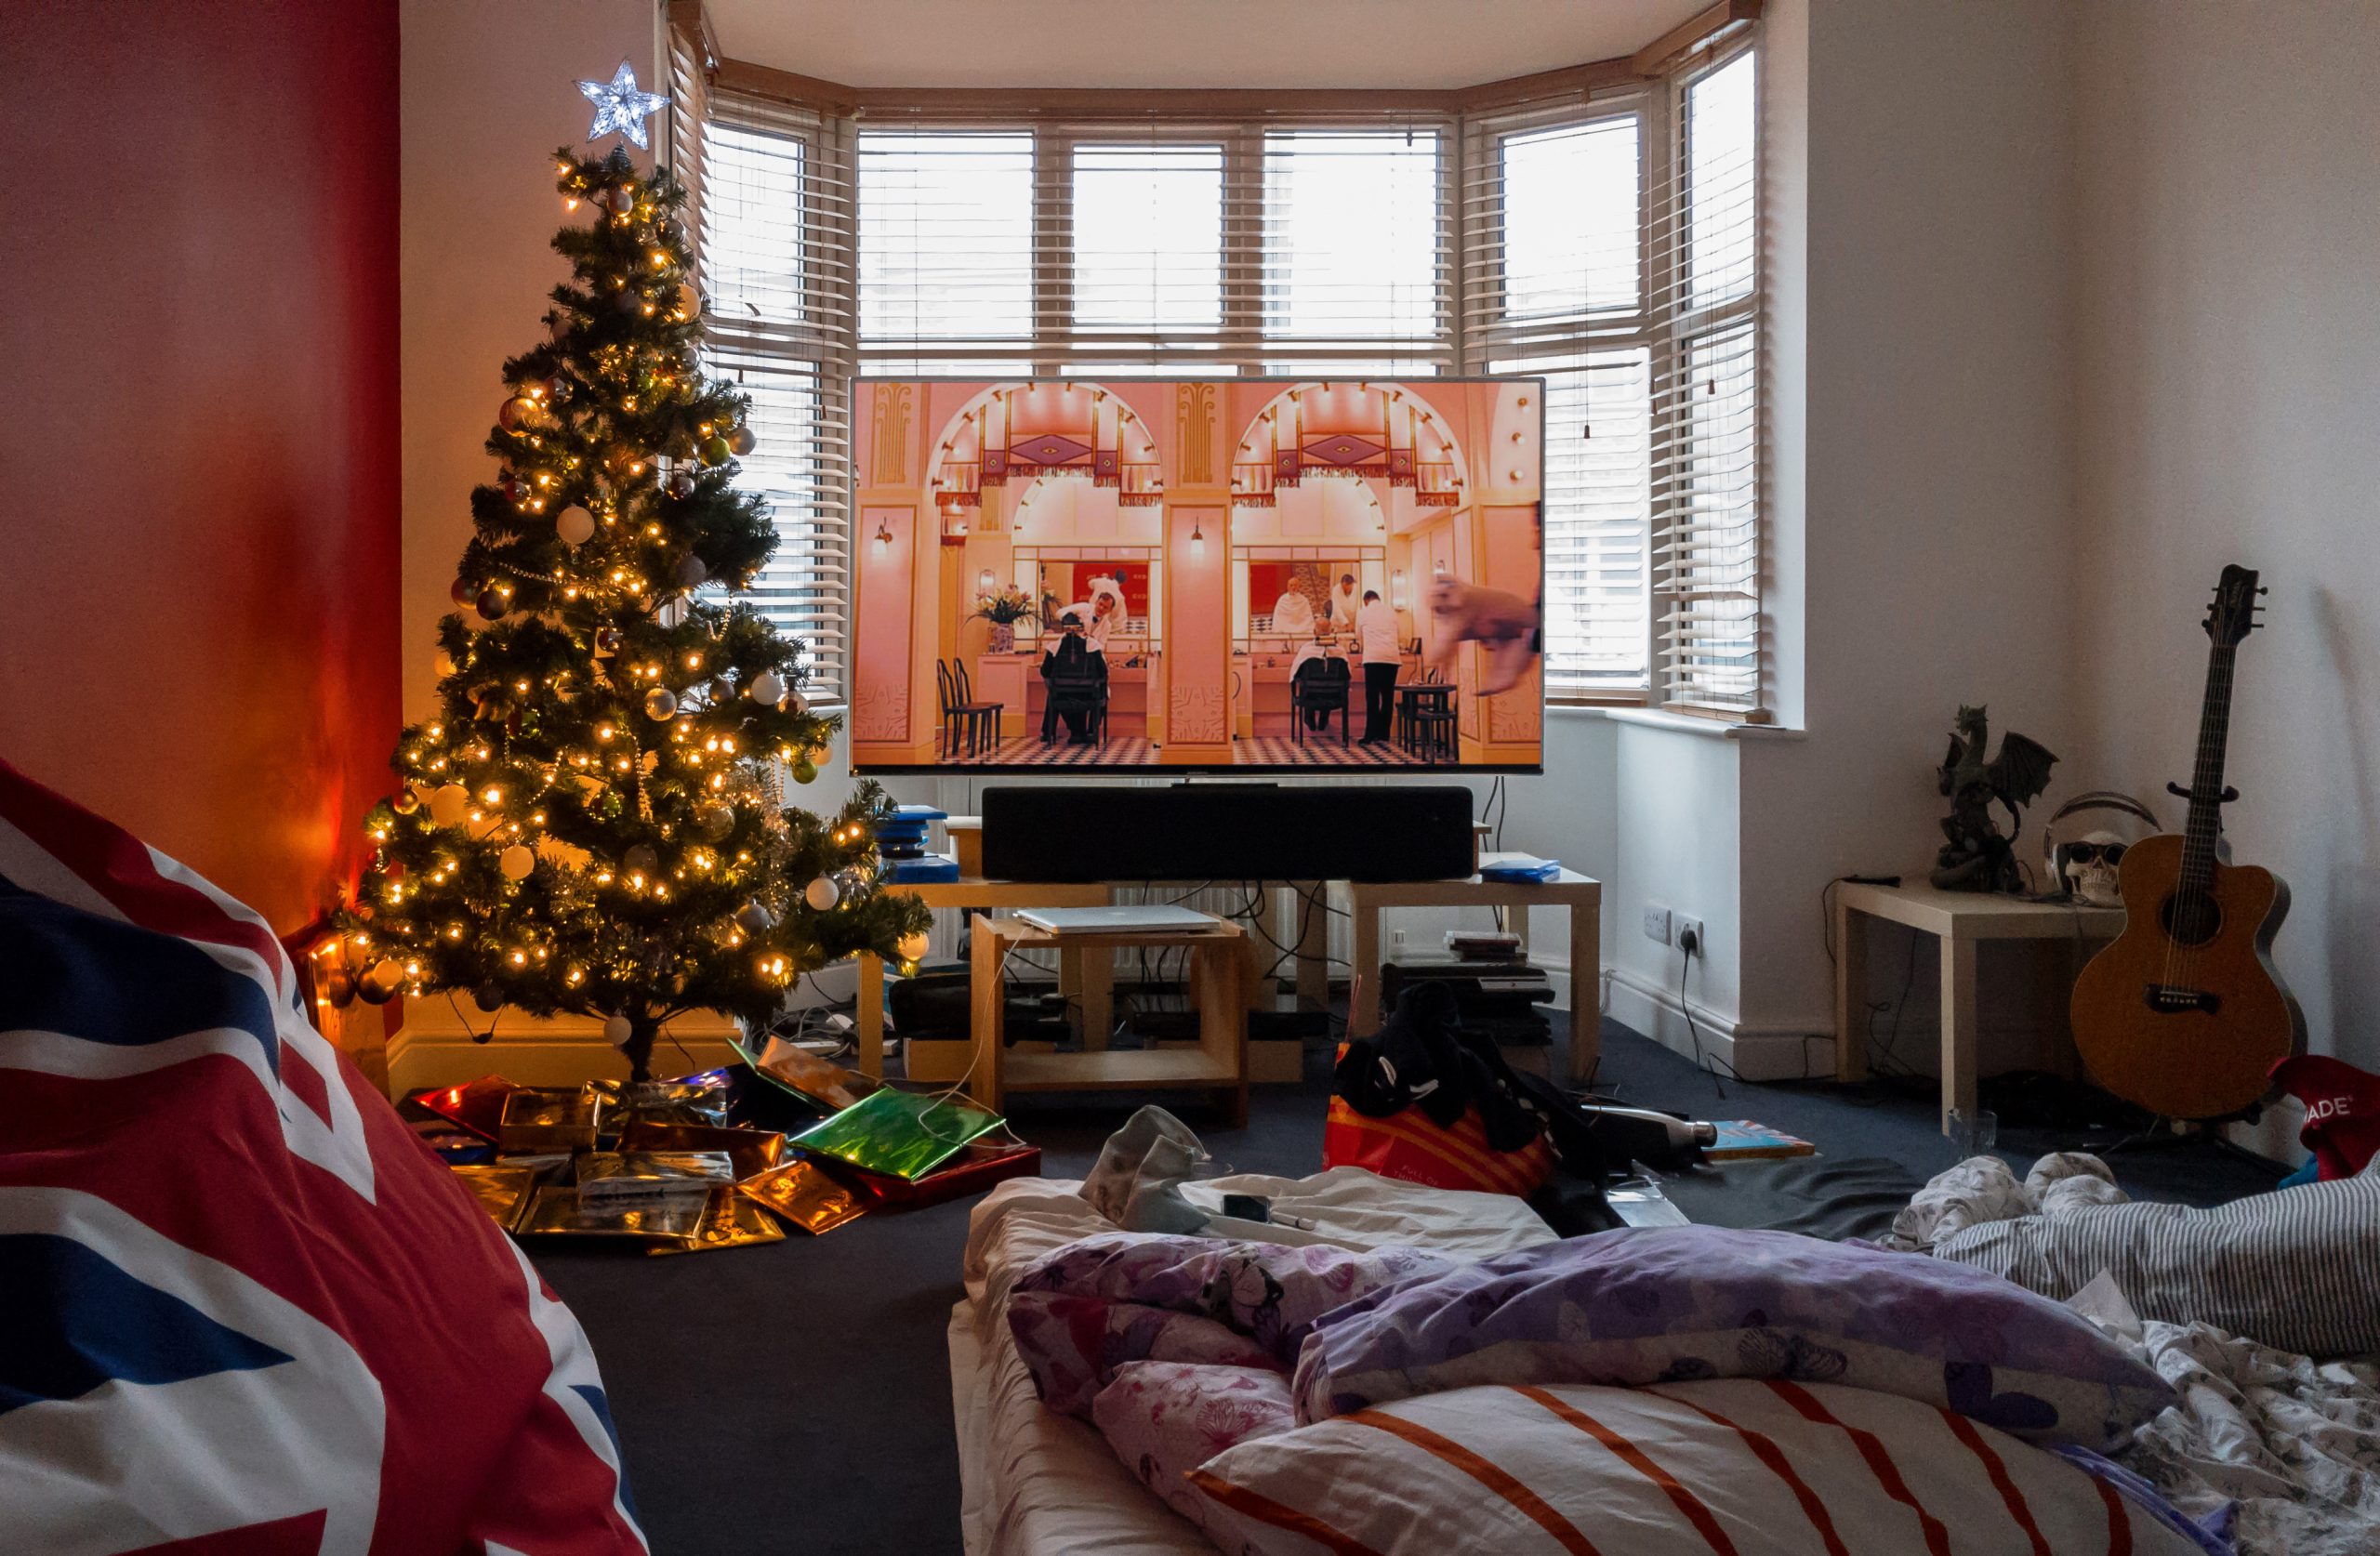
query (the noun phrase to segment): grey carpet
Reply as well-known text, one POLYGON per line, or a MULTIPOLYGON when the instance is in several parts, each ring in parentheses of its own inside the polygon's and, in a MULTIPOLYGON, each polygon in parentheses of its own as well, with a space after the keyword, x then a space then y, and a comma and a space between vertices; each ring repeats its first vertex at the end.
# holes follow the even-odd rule
MULTIPOLYGON (((944 1331, 955 1301, 970 1201, 906 1215, 868 1217, 820 1238, 664 1259, 549 1242, 531 1246, 536 1267, 580 1317, 602 1367, 638 1506, 657 1556, 822 1556, 885 1552, 929 1556, 959 1551, 958 1475, 944 1331)), ((1951 1161, 1930 1096, 1910 1091, 1724 1083, 1726 1097, 1686 1059, 1607 1022, 1598 1087, 1626 1101, 1712 1117, 1751 1117, 1812 1140, 1824 1154, 1813 1162, 1740 1165, 1671 1191, 1694 1220, 1715 1224, 1778 1225, 1836 1235, 1878 1231, 1911 1186, 1951 1161)), ((1217 1157, 1239 1170, 1301 1175, 1317 1168, 1328 1073, 1315 1055, 1304 1087, 1258 1088, 1246 1130, 1224 1130, 1217 1114, 1182 1106, 1217 1157)), ((2202 1148, 2118 1154, 2117 1174, 2135 1196, 2211 1204, 2271 1187, 2275 1173, 2246 1159, 2202 1148)), ((1140 1099, 1042 1099, 1015 1110, 1013 1123, 1043 1150, 1050 1176, 1080 1176, 1107 1134, 1140 1099)), ((2003 1128, 2003 1154, 2021 1168, 2037 1154, 2078 1141, 2003 1128)))

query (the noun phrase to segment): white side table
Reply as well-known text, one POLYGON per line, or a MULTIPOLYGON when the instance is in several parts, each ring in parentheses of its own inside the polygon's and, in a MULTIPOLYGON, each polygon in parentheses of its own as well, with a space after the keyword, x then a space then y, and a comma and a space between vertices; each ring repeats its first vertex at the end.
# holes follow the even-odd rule
POLYGON ((1939 941, 1941 1118, 1946 1134, 1954 1107, 1971 1117, 1977 1107, 1977 948, 1982 941, 2046 940, 2081 943, 2111 940, 2124 928, 2124 910, 1983 893, 1947 891, 1925 886, 1887 886, 1844 883, 1834 889, 1833 927, 1836 953, 1836 1075, 1841 1080, 1861 1080, 1869 1074, 1864 1014, 1867 982, 1866 919, 1880 918, 1933 935, 1939 941))
MULTIPOLYGON (((1592 1074, 1600 1048, 1600 882, 1566 867, 1555 880, 1540 883, 1489 882, 1475 875, 1463 879, 1394 883, 1346 883, 1342 889, 1353 921, 1355 990, 1348 1029, 1350 1037, 1369 1035, 1380 1026, 1380 911, 1385 907, 1483 906, 1508 909, 1507 925, 1527 950, 1530 908, 1564 906, 1570 910, 1568 956, 1571 987, 1568 1071, 1572 1084, 1581 1084, 1592 1074)), ((1486 851, 1479 856, 1484 864, 1508 856, 1486 851)))

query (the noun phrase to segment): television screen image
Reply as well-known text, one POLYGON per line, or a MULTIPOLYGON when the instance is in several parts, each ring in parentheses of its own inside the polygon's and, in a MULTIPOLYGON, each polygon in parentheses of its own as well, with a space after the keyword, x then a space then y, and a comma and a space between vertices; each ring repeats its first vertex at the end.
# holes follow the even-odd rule
POLYGON ((1019 380, 862 377, 854 389, 850 742, 857 771, 1330 770, 1538 771, 1541 763, 1543 384, 1537 378, 1019 380))

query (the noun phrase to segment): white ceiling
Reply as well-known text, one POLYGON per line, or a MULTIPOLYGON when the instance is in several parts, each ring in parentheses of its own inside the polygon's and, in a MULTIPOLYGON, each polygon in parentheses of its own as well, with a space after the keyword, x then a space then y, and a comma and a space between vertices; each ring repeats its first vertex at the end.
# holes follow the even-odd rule
POLYGON ((705 0, 721 52, 732 58, 856 86, 970 86, 1373 88, 1460 86, 1632 53, 1706 7, 1710 0, 705 0))

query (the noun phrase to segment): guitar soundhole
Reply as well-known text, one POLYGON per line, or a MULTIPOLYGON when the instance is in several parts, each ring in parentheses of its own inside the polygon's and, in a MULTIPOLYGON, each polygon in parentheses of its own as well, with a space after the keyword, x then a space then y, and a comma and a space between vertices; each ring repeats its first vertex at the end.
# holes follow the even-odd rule
POLYGON ((2215 937, 2221 923, 2220 909, 2212 896, 2206 892, 2185 890, 2168 898, 2163 904, 2162 920, 2167 933, 2176 943, 2187 946, 2202 945, 2215 937))

